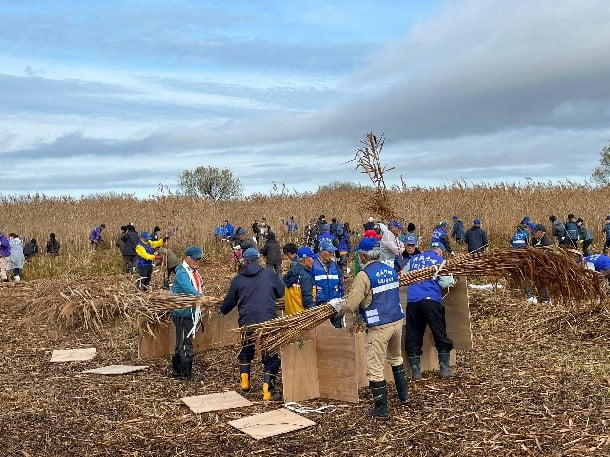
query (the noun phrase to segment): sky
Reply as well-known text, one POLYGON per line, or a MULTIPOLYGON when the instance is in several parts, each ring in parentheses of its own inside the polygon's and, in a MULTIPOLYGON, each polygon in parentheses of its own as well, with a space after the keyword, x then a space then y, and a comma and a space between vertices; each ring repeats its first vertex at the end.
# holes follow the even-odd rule
POLYGON ((228 167, 241 181, 245 194, 270 193, 274 183, 302 193, 332 182, 370 183, 350 162, 366 132, 386 135, 381 161, 396 168, 385 175, 388 186, 404 180, 409 186, 436 186, 456 181, 475 183, 588 180, 610 138, 610 5, 607 0, 432 0, 184 1, 169 0, 41 1, 2 0, 0 27, 0 194, 86 195, 106 192, 128 193, 144 199, 157 193, 159 183, 177 191, 180 172, 200 166, 228 167))

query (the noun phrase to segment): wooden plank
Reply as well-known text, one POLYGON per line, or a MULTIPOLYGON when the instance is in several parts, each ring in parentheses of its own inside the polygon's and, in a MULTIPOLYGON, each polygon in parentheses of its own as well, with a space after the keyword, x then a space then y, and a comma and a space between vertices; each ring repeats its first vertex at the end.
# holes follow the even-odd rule
POLYGON ((230 330, 238 328, 238 311, 236 307, 228 315, 221 315, 212 310, 202 310, 202 319, 204 327, 201 350, 226 346, 240 343, 240 334, 237 332, 231 332, 230 330))
POLYGON ((359 399, 358 394, 358 368, 355 363, 356 359, 355 334, 350 332, 348 328, 336 329, 327 321, 316 328, 316 349, 320 397, 341 401, 358 403, 359 399))
POLYGON ((309 340, 294 343, 282 348, 280 356, 282 369, 283 401, 293 402, 297 402, 320 397, 317 362, 316 345, 315 341, 309 340))
POLYGON ((469 308, 468 286, 466 278, 461 278, 457 278, 455 286, 452 287, 447 295, 443 300, 445 307, 447 326, 447 334, 453 341, 455 350, 471 350, 473 347, 471 322, 469 308))
POLYGON ((316 423, 304 417, 282 408, 282 409, 275 410, 231 421, 228 424, 257 440, 302 429, 316 424, 316 423))
POLYGON ((53 350, 50 362, 57 363, 63 362, 82 361, 86 361, 90 360, 94 358, 96 354, 96 348, 83 348, 79 349, 57 350, 53 350))
POLYGON ((167 317, 159 322, 150 322, 145 318, 138 319, 138 358, 141 360, 148 360, 166 356, 174 352, 175 340, 175 328, 169 317, 167 317), (152 335, 149 333, 148 328, 152 331, 152 335))
POLYGON ((83 373, 97 374, 104 375, 118 375, 130 373, 146 369, 148 366, 121 365, 110 365, 106 366, 97 368, 83 371, 83 373))
POLYGON ((185 397, 180 399, 195 413, 199 413, 245 407, 252 406, 251 402, 233 390, 227 392, 215 393, 211 394, 185 397))

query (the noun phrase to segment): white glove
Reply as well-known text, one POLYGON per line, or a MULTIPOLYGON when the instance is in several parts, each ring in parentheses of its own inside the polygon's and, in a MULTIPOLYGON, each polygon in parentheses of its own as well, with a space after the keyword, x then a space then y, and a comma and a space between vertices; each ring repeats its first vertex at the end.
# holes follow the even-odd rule
POLYGON ((450 254, 453 256, 455 256, 455 252, 453 250, 450 254))
POLYGON ((334 298, 336 299, 331 299, 328 303, 332 305, 336 312, 338 313, 340 312, 342 308, 341 304, 343 303, 343 299, 339 298, 334 298))
POLYGON ((452 275, 446 275, 442 276, 439 276, 437 280, 439 285, 442 289, 445 289, 453 285, 454 285, 455 281, 452 275))
POLYGON ((239 245, 235 246, 231 249, 236 250, 241 250, 241 246, 239 245))

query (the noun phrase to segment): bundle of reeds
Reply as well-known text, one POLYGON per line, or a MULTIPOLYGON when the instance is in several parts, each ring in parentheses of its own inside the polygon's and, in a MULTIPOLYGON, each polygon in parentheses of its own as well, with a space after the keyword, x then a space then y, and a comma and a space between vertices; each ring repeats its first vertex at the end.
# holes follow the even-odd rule
MULTIPOLYGON (((443 264, 441 268, 432 267, 403 274, 400 278, 400 285, 406 285, 432 278, 436 275, 450 274, 471 277, 487 276, 510 279, 518 285, 532 284, 539 291, 545 290, 550 297, 558 302, 594 301, 604 297, 606 292, 603 285, 593 272, 584 269, 574 261, 574 251, 559 249, 545 249, 530 248, 521 250, 507 249, 490 251, 480 254, 456 256, 443 264)), ((336 313, 331 305, 326 304, 284 317, 257 324, 248 325, 240 328, 243 340, 255 344, 260 351, 270 355, 277 354, 282 347, 299 339, 308 331, 314 328, 336 313)))

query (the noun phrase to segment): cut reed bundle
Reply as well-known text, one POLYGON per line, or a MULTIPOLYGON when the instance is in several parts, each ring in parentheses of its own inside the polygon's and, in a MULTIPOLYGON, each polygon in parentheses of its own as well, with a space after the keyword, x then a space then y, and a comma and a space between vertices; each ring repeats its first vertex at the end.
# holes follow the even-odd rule
MULTIPOLYGON (((496 250, 478 254, 456 256, 443 264, 441 268, 431 267, 400 275, 400 285, 407 285, 435 277, 440 274, 451 274, 470 277, 490 277, 507 278, 519 285, 531 284, 539 290, 546 290, 549 296, 558 302, 565 303, 579 301, 596 301, 605 296, 605 289, 594 273, 579 266, 574 259, 574 251, 561 249, 546 249, 529 248, 520 250, 508 249, 496 250)), ((334 308, 327 304, 284 317, 257 324, 247 325, 239 329, 245 342, 254 343, 261 352, 272 355, 277 354, 282 347, 300 339, 308 331, 314 328, 335 314, 334 308)))

